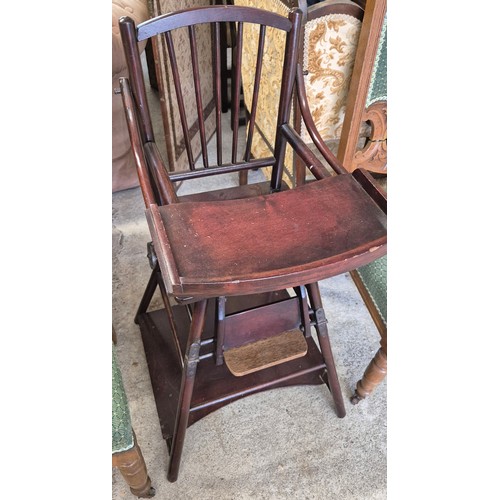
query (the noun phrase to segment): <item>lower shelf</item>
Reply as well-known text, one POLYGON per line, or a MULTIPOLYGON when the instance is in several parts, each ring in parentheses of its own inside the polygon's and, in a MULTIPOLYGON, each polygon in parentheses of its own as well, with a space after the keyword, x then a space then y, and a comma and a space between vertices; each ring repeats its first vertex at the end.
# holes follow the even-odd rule
MULTIPOLYGON (((307 353, 298 358, 242 376, 234 376, 224 364, 217 366, 213 357, 204 358, 198 363, 188 424, 191 425, 205 416, 227 404, 248 395, 273 388, 295 385, 315 385, 324 383, 325 362, 313 338, 304 339, 307 349, 307 353)), ((149 370, 155 400, 163 436, 168 442, 173 432, 182 375, 181 367, 176 351, 167 315, 165 308, 140 315, 138 319, 149 370)), ((173 308, 175 324, 178 329, 189 329, 189 319, 183 306, 177 306, 173 308)), ((207 321, 201 339, 213 337, 214 321, 207 321)))

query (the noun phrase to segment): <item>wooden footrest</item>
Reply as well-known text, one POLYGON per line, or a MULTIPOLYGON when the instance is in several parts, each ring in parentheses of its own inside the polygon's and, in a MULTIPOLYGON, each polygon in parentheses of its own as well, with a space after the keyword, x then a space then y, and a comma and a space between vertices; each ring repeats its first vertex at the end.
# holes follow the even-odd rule
POLYGON ((234 376, 242 376, 273 366, 307 355, 307 343, 302 332, 297 329, 284 332, 278 335, 236 348, 230 349, 224 352, 224 358, 227 367, 234 376))

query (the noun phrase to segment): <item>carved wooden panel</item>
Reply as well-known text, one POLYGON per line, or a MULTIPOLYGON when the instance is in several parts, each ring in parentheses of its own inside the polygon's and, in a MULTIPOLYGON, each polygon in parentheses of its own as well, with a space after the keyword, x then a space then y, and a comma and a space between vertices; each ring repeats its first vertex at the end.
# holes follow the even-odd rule
POLYGON ((387 173, 387 54, 387 37, 386 0, 367 0, 349 92, 347 101, 346 110, 337 156, 347 170, 352 171, 359 166, 373 172, 387 173), (360 129, 367 121, 371 127, 369 139, 360 151, 357 147, 360 129))

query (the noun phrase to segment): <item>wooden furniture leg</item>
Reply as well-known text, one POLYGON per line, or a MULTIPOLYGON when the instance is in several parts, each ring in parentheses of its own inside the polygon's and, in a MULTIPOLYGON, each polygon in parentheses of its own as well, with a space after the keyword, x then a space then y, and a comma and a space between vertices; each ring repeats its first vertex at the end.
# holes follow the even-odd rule
POLYGON ((112 457, 112 465, 118 468, 122 476, 130 488, 131 493, 140 498, 150 498, 154 496, 156 492, 151 485, 151 481, 148 475, 146 465, 140 448, 135 439, 135 434, 134 437, 135 445, 129 450, 113 454, 112 457))
POLYGON ((188 338, 179 399, 175 424, 170 452, 170 459, 168 468, 167 479, 171 482, 176 482, 178 475, 180 462, 187 426, 197 366, 199 359, 200 341, 205 319, 207 300, 203 300, 195 303, 191 325, 188 338))
POLYGON ((323 307, 317 282, 306 286, 309 293, 315 319, 315 327, 318 335, 318 339, 325 362, 327 375, 328 385, 334 401, 335 409, 336 413, 339 418, 343 418, 346 414, 341 389, 336 370, 330 342, 328 335, 326 316, 323 307))
POLYGON ((380 344, 380 348, 367 367, 362 378, 357 383, 354 395, 350 398, 351 404, 356 404, 367 397, 382 381, 386 377, 387 371, 387 332, 386 319, 387 315, 386 306, 386 258, 374 262, 369 265, 357 270, 351 271, 351 276, 380 334, 381 339, 380 344))
POLYGON ((378 351, 367 367, 361 380, 358 381, 356 388, 355 393, 351 398, 351 403, 356 404, 365 398, 383 381, 387 374, 387 355, 385 347, 383 345, 378 351))
POLYGON ((156 264, 152 272, 144 293, 134 319, 135 323, 138 324, 138 317, 142 314, 146 312, 151 301, 153 297, 155 291, 158 284, 159 270, 158 264, 156 264))

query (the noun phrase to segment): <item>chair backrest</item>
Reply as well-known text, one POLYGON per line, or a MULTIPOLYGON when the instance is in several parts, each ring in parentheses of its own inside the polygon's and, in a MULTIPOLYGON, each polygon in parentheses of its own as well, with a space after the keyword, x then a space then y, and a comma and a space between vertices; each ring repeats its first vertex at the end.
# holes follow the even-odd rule
MULTIPOLYGON (((342 126, 345 106, 364 9, 349 0, 326 0, 311 7, 307 6, 306 0, 233 0, 236 5, 262 8, 286 16, 293 8, 298 7, 303 13, 302 39, 299 50, 299 62, 303 65, 305 87, 311 112, 319 132, 325 141, 339 141, 342 126)), ((257 118, 257 136, 253 143, 253 152, 260 155, 269 150, 268 138, 273 136, 270 118, 276 115, 276 104, 271 98, 279 87, 279 75, 276 68, 271 67, 265 79, 267 101, 260 103, 257 118)), ((285 160, 285 178, 292 184, 304 182, 304 171, 297 163, 291 150, 288 150, 285 160)), ((306 143, 312 142, 297 109, 292 106, 292 120, 295 128, 306 143)), ((243 75, 243 87, 245 103, 249 102, 249 89, 251 85, 244 70, 243 75)), ((281 33, 274 34, 277 54, 283 45, 281 33)), ((251 42, 246 44, 247 49, 256 42, 251 40, 256 34, 248 30, 244 35, 251 42)))
POLYGON ((164 177, 161 166, 162 161, 156 149, 150 151, 155 141, 138 46, 139 42, 157 36, 164 37, 174 89, 168 97, 176 100, 189 162, 189 171, 171 173, 168 177, 171 182, 212 175, 271 166, 273 170, 270 190, 279 190, 281 184, 283 159, 286 143, 279 130, 280 125, 289 122, 292 93, 298 57, 298 46, 302 13, 297 9, 293 10, 287 18, 264 10, 246 7, 207 6, 202 8, 188 9, 161 16, 136 26, 130 17, 120 18, 120 29, 130 76, 130 89, 121 89, 125 93, 129 92, 137 115, 138 128, 135 132, 136 140, 135 156, 143 156, 142 161, 155 185, 146 188, 153 191, 151 196, 159 204, 163 204, 175 196, 164 177), (221 120, 221 30, 225 28, 225 23, 234 23, 237 35, 234 67, 233 88, 240 88, 244 31, 256 25, 259 33, 255 57, 252 65, 254 69, 252 103, 245 140, 242 147, 236 113, 230 137, 226 139, 221 120), (267 40, 269 32, 278 30, 286 33, 286 43, 281 72, 281 89, 275 127, 273 155, 262 158, 252 158, 251 148, 255 125, 255 117, 261 86, 261 76, 264 65, 278 63, 265 55, 274 49, 267 40), (205 115, 207 103, 203 102, 204 92, 200 84, 200 71, 212 72, 213 87, 208 94, 213 100, 212 111, 215 121, 216 158, 209 158, 207 144, 209 138, 205 132, 205 115), (191 89, 196 101, 197 119, 194 123, 188 123, 186 116, 186 89, 191 89), (204 46, 202 61, 197 41, 197 32, 203 29, 210 29, 212 46, 208 54, 204 46), (176 54, 180 51, 190 51, 191 71, 179 71, 176 54), (201 165, 196 161, 190 145, 193 134, 198 134, 201 147, 201 165), (228 149, 230 153, 224 157, 223 152, 228 149), (143 152, 136 144, 142 144, 143 152))
POLYGON ((367 0, 365 12, 358 45, 351 84, 347 100, 345 116, 337 156, 348 171, 353 171, 357 168, 361 167, 369 171, 383 174, 387 174, 387 35, 386 0, 367 0), (358 146, 359 129, 366 122, 370 123, 371 129, 368 140, 360 150, 358 146))

